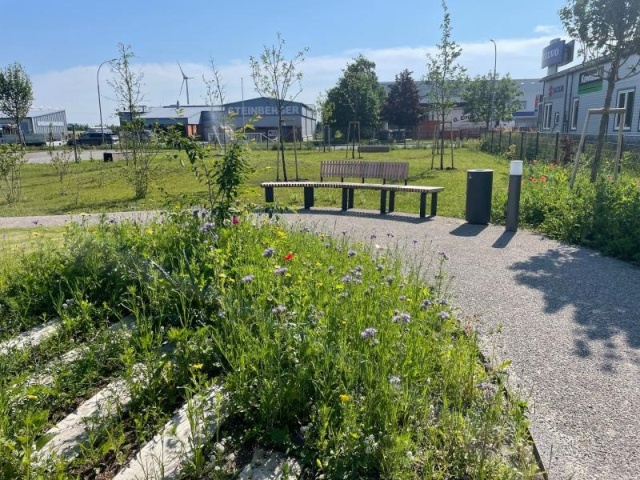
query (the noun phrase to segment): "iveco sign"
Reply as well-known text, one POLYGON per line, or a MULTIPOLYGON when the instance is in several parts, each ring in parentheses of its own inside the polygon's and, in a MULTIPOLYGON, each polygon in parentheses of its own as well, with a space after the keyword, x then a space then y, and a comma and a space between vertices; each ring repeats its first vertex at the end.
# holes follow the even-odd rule
POLYGON ((564 40, 558 40, 551 43, 550 45, 543 49, 542 58, 541 69, 549 66, 563 63, 564 56, 565 42, 564 40))

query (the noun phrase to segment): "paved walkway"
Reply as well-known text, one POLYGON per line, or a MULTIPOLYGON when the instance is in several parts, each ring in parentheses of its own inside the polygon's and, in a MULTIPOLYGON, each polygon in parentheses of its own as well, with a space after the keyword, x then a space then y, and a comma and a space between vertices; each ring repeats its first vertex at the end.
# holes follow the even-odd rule
MULTIPOLYGON (((432 255, 441 250, 448 252, 447 271, 451 279, 452 302, 464 315, 477 316, 486 354, 498 360, 511 360, 511 382, 530 402, 531 431, 551 479, 638 479, 640 473, 640 268, 602 256, 588 249, 570 247, 525 231, 508 235, 502 227, 469 225, 460 220, 447 218, 419 219, 414 215, 391 214, 383 217, 376 213, 316 209, 305 213, 282 215, 290 223, 301 222, 327 232, 397 248, 410 261, 428 262, 432 255)), ((31 219, 0 219, 0 227, 30 225, 31 219)), ((69 217, 38 217, 40 225, 63 224, 69 217)))

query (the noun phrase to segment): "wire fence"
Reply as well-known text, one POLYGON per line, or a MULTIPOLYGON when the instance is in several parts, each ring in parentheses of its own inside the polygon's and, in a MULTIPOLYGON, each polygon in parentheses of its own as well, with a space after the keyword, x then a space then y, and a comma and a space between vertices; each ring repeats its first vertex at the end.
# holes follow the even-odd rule
MULTIPOLYGON (((497 155, 514 155, 515 158, 527 161, 538 160, 546 162, 571 163, 575 161, 575 154, 580 141, 580 135, 574 134, 551 133, 519 131, 490 131, 481 136, 481 149, 497 155)), ((640 138, 636 136, 622 136, 621 170, 636 175, 640 175, 640 138)), ((608 136, 605 142, 602 157, 603 170, 613 170, 618 146, 618 136, 608 136)), ((594 156, 597 143, 597 136, 586 136, 581 163, 588 163, 594 156)))

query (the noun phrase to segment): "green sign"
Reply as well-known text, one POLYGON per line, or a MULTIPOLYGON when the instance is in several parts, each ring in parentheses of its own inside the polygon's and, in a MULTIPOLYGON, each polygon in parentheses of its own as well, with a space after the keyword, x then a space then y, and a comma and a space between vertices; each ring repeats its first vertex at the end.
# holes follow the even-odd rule
POLYGON ((596 92, 601 91, 603 87, 602 70, 591 70, 581 73, 579 76, 578 90, 578 94, 584 94, 596 92))

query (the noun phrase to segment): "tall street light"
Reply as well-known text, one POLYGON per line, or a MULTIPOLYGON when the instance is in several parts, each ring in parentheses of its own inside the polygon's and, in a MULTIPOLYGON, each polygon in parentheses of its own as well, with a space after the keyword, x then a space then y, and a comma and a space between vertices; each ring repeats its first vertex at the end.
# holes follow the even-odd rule
POLYGON ((494 124, 493 118, 494 114, 495 94, 496 73, 497 59, 497 47, 496 42, 492 39, 490 39, 494 46, 494 64, 492 82, 492 87, 491 102, 489 119, 490 121, 490 125, 493 130, 494 124))
POLYGON ((118 60, 115 58, 105 61, 99 65, 97 72, 97 87, 99 106, 100 123, 101 133, 102 138, 101 139, 101 144, 104 144, 104 128, 103 123, 101 103, 100 84, 99 78, 100 72, 101 67, 107 63, 115 62, 114 61, 118 60))

